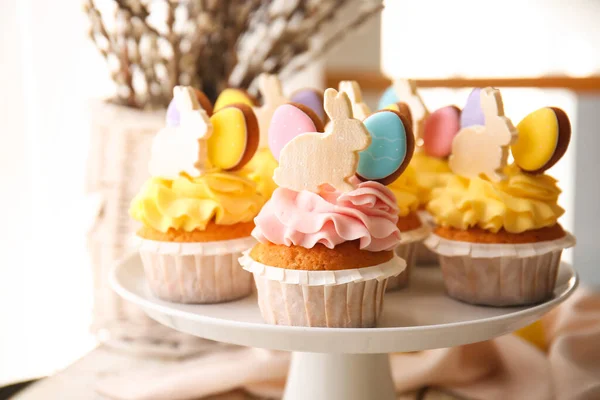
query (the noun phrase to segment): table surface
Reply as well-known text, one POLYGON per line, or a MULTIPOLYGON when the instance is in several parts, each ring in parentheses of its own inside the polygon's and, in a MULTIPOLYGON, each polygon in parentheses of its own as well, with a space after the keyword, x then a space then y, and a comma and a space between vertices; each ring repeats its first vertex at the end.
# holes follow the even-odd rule
MULTIPOLYGON (((69 393, 69 399, 86 400, 111 400, 99 394, 93 389, 98 378, 107 374, 123 374, 140 369, 157 369, 172 366, 177 360, 154 357, 141 357, 137 354, 114 350, 107 346, 101 345, 84 356, 79 360, 53 376, 39 380, 10 397, 3 398, 0 394, 0 399, 23 400, 57 399, 64 398, 65 393, 69 393)), ((398 400, 460 400, 459 397, 436 388, 422 388, 417 391, 398 395, 398 400)), ((252 400, 261 399, 241 390, 237 389, 223 394, 208 397, 202 400, 252 400)))

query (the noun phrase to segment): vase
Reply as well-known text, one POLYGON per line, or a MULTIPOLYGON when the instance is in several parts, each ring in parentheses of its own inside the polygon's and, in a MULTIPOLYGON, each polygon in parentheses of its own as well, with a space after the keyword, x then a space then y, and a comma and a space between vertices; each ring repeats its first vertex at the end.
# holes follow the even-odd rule
POLYGON ((109 286, 109 274, 112 267, 122 258, 136 251, 133 238, 140 224, 130 218, 128 212, 130 202, 149 176, 148 167, 153 137, 165 124, 165 110, 153 111, 143 111, 100 100, 91 102, 91 136, 87 168, 86 193, 94 199, 94 222, 86 237, 93 270, 94 296, 93 320, 91 329, 98 339, 110 345, 143 353, 184 356, 206 347, 206 340, 182 334, 155 322, 145 315, 141 309, 122 299, 109 286))

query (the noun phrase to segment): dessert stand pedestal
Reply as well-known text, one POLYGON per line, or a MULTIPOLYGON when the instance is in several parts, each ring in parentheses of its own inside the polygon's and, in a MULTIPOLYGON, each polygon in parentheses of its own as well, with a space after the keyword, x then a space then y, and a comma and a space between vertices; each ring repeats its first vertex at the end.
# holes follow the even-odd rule
POLYGON ((415 267, 409 288, 386 294, 383 314, 377 328, 357 329, 339 329, 277 326, 265 324, 262 320, 255 295, 235 302, 211 305, 189 305, 169 303, 155 298, 147 287, 140 258, 137 254, 127 258, 112 270, 111 280, 114 290, 125 299, 139 306, 153 319, 176 330, 209 339, 241 345, 293 352, 291 364, 284 396, 284 400, 366 400, 370 399, 389 400, 396 398, 387 353, 415 351, 456 346, 487 340, 514 331, 535 321, 570 296, 578 284, 577 274, 569 264, 561 263, 553 298, 544 303, 532 306, 499 308, 473 306, 456 301, 445 295, 440 268, 415 267))

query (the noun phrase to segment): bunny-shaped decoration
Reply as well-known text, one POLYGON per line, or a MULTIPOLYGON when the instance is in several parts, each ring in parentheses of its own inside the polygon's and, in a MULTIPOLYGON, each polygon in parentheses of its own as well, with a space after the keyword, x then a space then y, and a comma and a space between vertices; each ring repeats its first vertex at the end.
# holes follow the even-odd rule
POLYGON ((153 142, 149 167, 150 174, 155 177, 160 177, 166 179, 176 179, 182 172, 191 176, 198 176, 202 170, 209 168, 207 153, 207 141, 212 135, 212 125, 205 110, 200 106, 196 92, 192 87, 176 86, 173 91, 175 101, 179 115, 179 126, 167 126, 157 133, 153 142))
MULTIPOLYGON (((180 126, 180 112, 178 108, 176 99, 174 97, 169 104, 166 115, 166 122, 168 126, 180 126)), ((211 116, 213 112, 213 108, 212 104, 208 98, 204 93, 197 89, 193 89, 200 107, 205 110, 208 116, 211 116)))
MULTIPOLYGON (((324 94, 324 108, 331 121, 331 130, 325 134, 316 132, 305 133, 295 137, 286 144, 281 151, 279 159, 279 166, 274 173, 274 181, 280 186, 296 191, 308 190, 314 192, 318 192, 323 184, 329 184, 339 191, 346 192, 352 190, 353 186, 349 180, 354 177, 359 159, 358 153, 368 147, 372 141, 369 133, 361 121, 353 118, 350 100, 345 93, 339 93, 334 89, 328 88, 324 94)), ((276 129, 272 126, 270 134, 285 134, 285 129, 276 129)))
POLYGON ((198 90, 188 86, 175 86, 173 102, 177 110, 177 125, 171 125, 167 121, 167 127, 158 132, 153 141, 149 169, 152 176, 167 179, 177 179, 182 173, 192 177, 198 177, 204 171, 211 169, 228 171, 239 170, 250 161, 258 147, 259 135, 258 122, 250 106, 238 103, 222 107, 209 118, 199 99, 206 96, 198 96, 198 90))
POLYGON ((417 90, 416 84, 413 80, 401 79, 396 79, 393 84, 394 91, 399 101, 406 103, 410 110, 413 123, 412 131, 416 138, 419 138, 422 133, 420 127, 429 113, 422 99, 417 90))
POLYGON ((259 148, 267 147, 268 143, 268 133, 271 120, 276 109, 281 105, 286 104, 288 100, 283 93, 280 81, 276 75, 262 74, 258 78, 258 86, 263 98, 263 105, 258 107, 254 107, 254 112, 258 120, 260 133, 259 148))
POLYGON ((462 128, 455 137, 452 143, 452 153, 449 159, 449 166, 455 174, 470 178, 478 177, 483 174, 495 182, 503 179, 502 170, 506 165, 508 156, 509 146, 516 141, 518 132, 510 120, 504 114, 502 99, 499 91, 488 86, 480 91, 481 107, 485 118, 485 126, 475 125, 462 128))
POLYGON ((339 91, 347 94, 351 102, 352 106, 353 114, 354 118, 361 120, 361 121, 371 114, 371 111, 367 104, 363 102, 362 93, 359 84, 355 81, 341 81, 339 84, 339 91))

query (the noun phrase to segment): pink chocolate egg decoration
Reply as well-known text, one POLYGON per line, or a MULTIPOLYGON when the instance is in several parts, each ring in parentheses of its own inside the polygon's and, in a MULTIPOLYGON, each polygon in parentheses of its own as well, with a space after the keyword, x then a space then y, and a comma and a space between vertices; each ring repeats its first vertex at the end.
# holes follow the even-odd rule
POLYGON ((459 108, 455 106, 446 106, 431 113, 424 123, 423 136, 422 135, 423 142, 422 149, 428 156, 439 158, 445 158, 450 155, 452 147, 452 141, 460 129, 460 116, 461 112, 459 108))
POLYGON ((310 114, 293 104, 285 104, 278 107, 274 113, 270 123, 268 135, 268 142, 271 152, 276 160, 279 160, 280 153, 284 146, 297 136, 305 133, 318 131, 317 125, 310 114))

